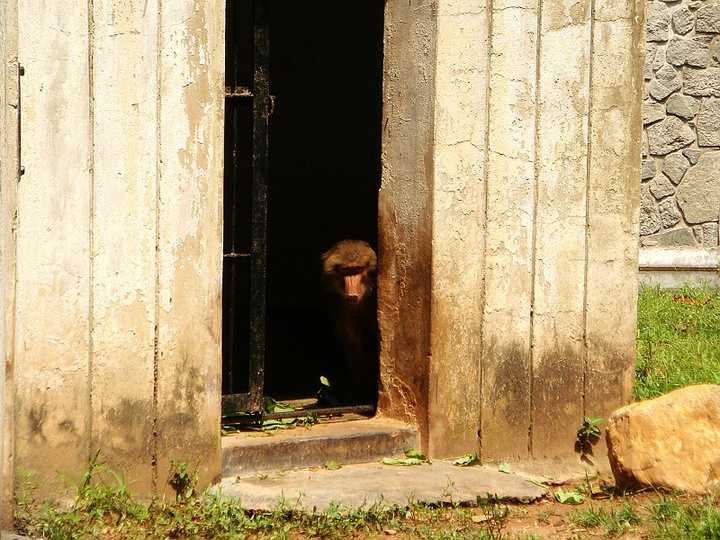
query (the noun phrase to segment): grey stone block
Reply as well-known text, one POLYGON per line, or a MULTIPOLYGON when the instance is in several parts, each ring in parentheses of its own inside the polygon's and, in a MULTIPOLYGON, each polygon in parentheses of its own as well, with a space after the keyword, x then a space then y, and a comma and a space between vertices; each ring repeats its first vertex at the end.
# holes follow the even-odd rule
POLYGON ((678 118, 674 116, 669 116, 663 120, 649 126, 646 130, 650 153, 652 155, 665 155, 684 147, 695 141, 695 135, 688 125, 678 118))
POLYGON ((719 230, 718 223, 707 223, 702 225, 703 245, 706 247, 718 247, 719 243, 719 230))
POLYGON ((697 126, 698 144, 703 147, 712 146, 720 146, 720 99, 716 98, 707 98, 702 100, 697 120, 697 126))
POLYGON ((669 179, 663 174, 659 174, 648 184, 650 191, 655 198, 659 200, 675 193, 675 188, 669 179))
POLYGON ((701 155, 697 164, 688 171, 678 187, 676 197, 686 221, 691 224, 699 224, 707 222, 717 222, 720 214, 720 151, 711 151, 701 155))
POLYGON ((647 23, 646 21, 647 35, 646 40, 652 42, 661 41, 667 41, 669 34, 670 13, 665 4, 658 2, 648 2, 647 7, 647 23))
POLYGON ((646 239, 645 245, 652 245, 660 247, 685 247, 696 246, 697 242, 693 233, 691 230, 684 228, 680 228, 671 230, 664 231, 646 239))
POLYGON ((672 24, 674 29, 677 34, 684 35, 691 31, 695 24, 695 17, 693 11, 686 5, 675 10, 672 15, 672 24))
POLYGON ((687 158, 678 152, 668 155, 663 162, 662 170, 663 174, 669 178, 675 185, 679 184, 683 176, 690 167, 690 163, 687 158))
POLYGON ((692 231, 696 241, 698 244, 702 244, 703 238, 702 226, 698 225, 692 227, 692 231))
POLYGON ((679 90, 682 86, 680 79, 676 78, 669 81, 662 81, 657 78, 650 83, 649 93, 652 98, 658 101, 662 101, 671 94, 679 90))
POLYGON ((658 49, 658 43, 646 43, 646 53, 644 65, 644 76, 645 80, 651 80, 653 76, 653 62, 658 49))
POLYGON ((675 93, 669 98, 666 104, 666 109, 668 114, 672 114, 686 120, 690 120, 697 114, 698 108, 698 100, 693 97, 675 93))
POLYGON ((709 47, 709 55, 710 57, 709 62, 709 66, 714 67, 720 67, 720 37, 716 37, 712 41, 709 47))
POLYGON ((686 65, 703 68, 707 67, 709 46, 704 40, 696 39, 690 39, 674 38, 668 41, 666 58, 667 62, 675 66, 679 66, 686 65))
POLYGON ((661 221, 656 202, 651 194, 647 185, 642 185, 641 190, 640 217, 640 235, 644 236, 652 234, 660 230, 661 226, 661 221))
POLYGON ((651 68, 654 73, 657 72, 666 65, 666 44, 656 44, 658 47, 655 54, 652 64, 651 68))
POLYGON ((685 68, 683 74, 684 85, 683 90, 685 94, 697 97, 707 97, 709 96, 720 97, 720 68, 709 67, 705 69, 689 68, 685 68))
POLYGON ((641 173, 641 180, 647 180, 653 178, 657 172, 657 164, 655 160, 651 159, 652 160, 643 160, 642 164, 641 173))
POLYGON ((666 63, 657 70, 656 75, 657 79, 663 82, 673 81, 678 79, 679 71, 670 64, 666 63))
POLYGON ((662 104, 652 100, 645 100, 643 103, 642 113, 643 117, 643 125, 650 124, 656 122, 665 118, 665 106, 662 104))
POLYGON ((700 157, 701 151, 698 149, 686 149, 681 152, 687 158, 691 165, 695 165, 700 157))
POLYGON ((661 221, 663 228, 668 229, 680 222, 682 216, 674 198, 669 198, 660 203, 658 206, 661 221))
POLYGON ((715 2, 704 6, 697 11, 697 15, 696 30, 699 32, 716 33, 720 33, 720 3, 715 2))

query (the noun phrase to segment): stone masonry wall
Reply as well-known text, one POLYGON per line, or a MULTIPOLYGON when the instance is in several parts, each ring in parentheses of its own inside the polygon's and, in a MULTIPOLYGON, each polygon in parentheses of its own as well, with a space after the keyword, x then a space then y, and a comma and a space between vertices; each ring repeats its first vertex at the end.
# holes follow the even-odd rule
POLYGON ((640 224, 640 242, 642 246, 714 248, 718 246, 718 225, 720 209, 720 0, 689 0, 671 1, 650 0, 647 4, 647 25, 645 75, 645 94, 643 108, 643 151, 640 224))

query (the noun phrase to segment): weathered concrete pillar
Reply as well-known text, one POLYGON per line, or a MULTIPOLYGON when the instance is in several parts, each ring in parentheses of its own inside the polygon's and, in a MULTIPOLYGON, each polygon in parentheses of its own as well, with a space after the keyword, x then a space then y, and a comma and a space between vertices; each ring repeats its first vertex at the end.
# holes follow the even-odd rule
POLYGON ((638 265, 638 249, 636 239, 638 229, 639 197, 636 193, 640 168, 639 160, 642 121, 638 103, 642 96, 642 81, 645 16, 645 2, 608 2, 597 2, 594 13, 591 71, 592 80, 589 124, 587 258, 585 399, 584 407, 587 414, 608 418, 610 413, 627 402, 626 395, 633 389, 637 311, 637 289, 632 284, 636 282, 638 265))
POLYGON ((36 476, 47 494, 60 487, 61 474, 77 479, 98 450, 101 461, 124 474, 134 491, 166 490, 172 460, 198 466, 204 482, 220 472, 221 266, 222 262, 221 227, 224 40, 224 5, 181 0, 137 4, 126 0, 106 2, 70 2, 54 8, 28 0, 19 3, 19 56, 27 71, 22 81, 22 164, 26 168, 17 196, 17 288, 13 396, 13 423, 15 465, 36 476))
POLYGON ((485 213, 483 177, 486 165, 487 109, 487 68, 488 48, 486 7, 470 0, 452 0, 437 3, 436 84, 434 106, 435 137, 433 150, 432 269, 431 330, 429 397, 429 431, 428 452, 434 455, 457 455, 477 450, 480 397, 478 390, 480 371, 482 304, 482 266, 485 213))
POLYGON ((15 395, 16 466, 37 475, 41 485, 60 490, 62 481, 58 473, 75 478, 85 467, 89 457, 91 429, 90 301, 91 267, 90 236, 92 161, 92 143, 88 18, 88 3, 76 1, 45 10, 40 17, 34 2, 19 1, 19 56, 26 69, 22 82, 22 138, 21 159, 26 172, 18 189, 17 278, 16 307, 15 395))
POLYGON ((433 164, 435 61, 436 22, 434 2, 403 2, 391 1, 386 3, 385 26, 383 141, 382 157, 383 177, 378 202, 379 224, 379 261, 378 310, 382 349, 380 359, 381 383, 379 401, 380 410, 418 426, 425 446, 428 439, 428 392, 430 340, 432 257, 432 194, 434 174, 433 164))
POLYGON ((583 415, 604 416, 629 399, 633 377, 636 306, 637 224, 644 3, 608 1, 494 1, 483 5, 463 0, 440 0, 409 7, 400 2, 388 2, 386 26, 386 105, 381 202, 381 279, 382 378, 393 383, 381 400, 381 409, 394 416, 408 416, 407 401, 394 380, 405 380, 419 427, 427 426, 426 448, 433 456, 450 455, 481 449, 484 458, 551 457, 571 453, 583 415), (398 327, 418 337, 410 348, 397 344, 398 327), (410 307, 413 294, 426 303, 427 320, 410 307), (426 206, 407 213, 406 201, 426 201, 426 206), (424 67, 429 75, 417 86, 413 75, 424 67), (433 136, 425 135, 430 114, 434 124, 433 136), (406 88, 414 98, 407 105, 406 88))

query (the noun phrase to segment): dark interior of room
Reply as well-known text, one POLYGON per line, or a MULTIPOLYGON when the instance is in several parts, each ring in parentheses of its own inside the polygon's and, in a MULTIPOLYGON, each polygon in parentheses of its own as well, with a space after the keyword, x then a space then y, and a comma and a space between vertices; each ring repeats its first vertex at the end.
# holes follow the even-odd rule
MULTIPOLYGON (((320 255, 338 241, 347 238, 364 239, 377 248, 377 198, 381 174, 380 165, 382 90, 383 1, 311 0, 307 2, 269 1, 270 53, 270 93, 275 99, 269 122, 269 155, 266 288, 267 294, 265 377, 264 394, 280 400, 313 397, 320 386, 320 375, 345 385, 349 376, 344 366, 342 349, 334 333, 321 282, 320 255)), ((249 99, 242 104, 231 103, 226 108, 226 137, 238 141, 226 147, 226 171, 232 170, 232 181, 226 172, 225 203, 225 244, 238 243, 237 250, 249 249, 250 190, 252 139, 251 135, 252 111, 249 99), (234 206, 235 210, 231 216, 227 208, 234 206)), ((234 301, 224 289, 223 350, 224 375, 229 364, 234 375, 223 379, 223 394, 247 391, 247 380, 237 374, 247 370, 247 291, 234 292, 234 301), (228 317, 233 317, 232 332, 229 336, 228 317)), ((228 2, 228 28, 227 84, 252 85, 252 62, 247 59, 247 51, 252 51, 252 26, 247 24, 252 10, 250 2, 238 2, 231 8, 228 2)), ((248 282, 248 272, 241 261, 232 270, 225 266, 224 287, 232 280, 243 285, 248 282)))

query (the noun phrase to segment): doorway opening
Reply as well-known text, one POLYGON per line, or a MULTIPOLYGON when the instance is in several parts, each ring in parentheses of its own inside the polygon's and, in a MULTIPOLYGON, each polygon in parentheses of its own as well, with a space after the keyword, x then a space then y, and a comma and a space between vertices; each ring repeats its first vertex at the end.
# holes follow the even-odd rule
POLYGON ((261 411, 264 395, 280 400, 312 399, 321 387, 321 375, 343 389, 349 378, 342 347, 335 335, 321 281, 321 255, 337 241, 348 238, 365 240, 377 249, 377 200, 381 174, 380 156, 381 144, 383 37, 384 1, 311 0, 301 3, 288 0, 234 0, 227 3, 224 259, 223 294, 223 411, 261 411), (266 222, 258 217, 258 205, 266 207, 266 222), (266 193, 258 192, 258 183, 265 181, 266 193), (241 394, 245 399, 228 399, 241 394))

